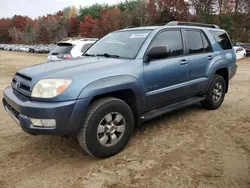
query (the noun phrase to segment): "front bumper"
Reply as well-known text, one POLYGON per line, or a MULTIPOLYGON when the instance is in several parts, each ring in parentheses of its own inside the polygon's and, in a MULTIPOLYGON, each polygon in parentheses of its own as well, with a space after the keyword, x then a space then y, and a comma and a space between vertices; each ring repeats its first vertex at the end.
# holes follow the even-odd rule
POLYGON ((26 132, 33 135, 46 135, 44 134, 53 135, 76 135, 81 126, 82 121, 84 117, 85 112, 91 99, 84 99, 71 101, 61 102, 44 102, 32 101, 18 93, 10 87, 9 87, 4 90, 3 95, 3 104, 5 109, 16 122, 21 125, 21 128, 26 132), (37 127, 32 124, 29 118, 44 119, 56 119, 56 127, 37 127))

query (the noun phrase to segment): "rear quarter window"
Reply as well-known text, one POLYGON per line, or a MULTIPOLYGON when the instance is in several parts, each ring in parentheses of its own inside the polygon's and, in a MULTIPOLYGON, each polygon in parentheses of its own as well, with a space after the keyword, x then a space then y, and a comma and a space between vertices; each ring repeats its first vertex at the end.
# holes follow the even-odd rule
POLYGON ((210 31, 210 32, 215 40, 216 40, 223 50, 227 50, 232 49, 232 45, 230 40, 228 36, 225 32, 221 31, 210 31))

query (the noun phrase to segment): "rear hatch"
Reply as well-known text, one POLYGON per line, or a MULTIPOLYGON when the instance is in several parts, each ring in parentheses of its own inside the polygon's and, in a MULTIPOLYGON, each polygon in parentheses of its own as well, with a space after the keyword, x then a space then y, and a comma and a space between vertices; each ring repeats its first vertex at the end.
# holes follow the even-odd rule
POLYGON ((54 49, 52 50, 48 56, 48 60, 51 61, 55 61, 64 59, 68 59, 72 57, 71 52, 71 51, 74 46, 74 45, 70 43, 62 42, 63 43, 58 43, 54 49))

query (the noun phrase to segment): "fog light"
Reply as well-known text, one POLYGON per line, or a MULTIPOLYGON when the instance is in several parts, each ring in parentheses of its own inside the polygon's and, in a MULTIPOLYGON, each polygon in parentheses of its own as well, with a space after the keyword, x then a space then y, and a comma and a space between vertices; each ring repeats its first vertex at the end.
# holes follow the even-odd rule
POLYGON ((33 125, 33 126, 42 127, 55 127, 56 125, 56 121, 53 119, 41 119, 29 118, 31 122, 33 125))

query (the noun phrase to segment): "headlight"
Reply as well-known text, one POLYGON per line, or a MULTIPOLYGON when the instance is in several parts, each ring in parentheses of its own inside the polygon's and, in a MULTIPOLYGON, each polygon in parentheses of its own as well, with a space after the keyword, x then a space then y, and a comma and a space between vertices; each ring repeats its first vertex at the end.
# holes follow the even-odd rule
POLYGON ((32 91, 31 97, 41 98, 52 98, 57 96, 63 92, 69 86, 72 81, 71 79, 43 79, 36 83, 32 91))

